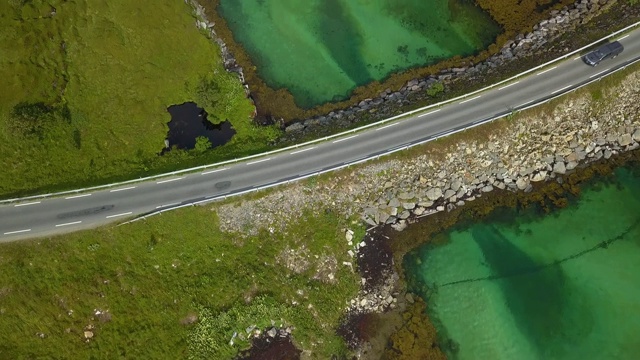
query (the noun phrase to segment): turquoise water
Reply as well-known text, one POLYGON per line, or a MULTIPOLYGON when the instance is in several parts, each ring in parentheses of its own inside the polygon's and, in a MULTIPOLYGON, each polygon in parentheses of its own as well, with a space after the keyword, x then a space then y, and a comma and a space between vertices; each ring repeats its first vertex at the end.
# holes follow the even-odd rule
POLYGON ((500 31, 498 25, 471 0, 297 0, 221 0, 219 10, 233 33, 235 40, 241 44, 250 56, 262 79, 272 88, 286 88, 293 94, 297 104, 303 107, 311 107, 322 103, 346 98, 355 87, 384 78, 394 72, 413 67, 429 64, 458 55, 470 55, 490 45, 500 31))
POLYGON ((406 257, 405 266, 411 287, 422 294, 429 304, 429 311, 451 359, 637 359, 640 355, 640 203, 640 168, 634 171, 619 168, 613 180, 597 182, 585 188, 580 199, 569 207, 545 216, 533 210, 518 213, 514 210, 500 211, 485 221, 452 231, 447 234, 448 242, 438 247, 424 246, 406 257))

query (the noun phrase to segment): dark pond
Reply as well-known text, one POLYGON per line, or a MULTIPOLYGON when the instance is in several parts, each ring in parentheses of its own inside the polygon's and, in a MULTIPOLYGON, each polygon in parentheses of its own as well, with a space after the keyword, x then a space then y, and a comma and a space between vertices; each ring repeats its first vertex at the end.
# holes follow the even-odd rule
POLYGON ((228 120, 218 124, 214 124, 207 120, 207 113, 204 109, 200 108, 193 102, 187 102, 179 105, 173 105, 167 108, 172 118, 168 124, 169 130, 167 137, 169 148, 175 146, 181 149, 191 149, 195 148, 196 138, 203 136, 207 138, 211 143, 213 147, 224 145, 237 133, 228 120))

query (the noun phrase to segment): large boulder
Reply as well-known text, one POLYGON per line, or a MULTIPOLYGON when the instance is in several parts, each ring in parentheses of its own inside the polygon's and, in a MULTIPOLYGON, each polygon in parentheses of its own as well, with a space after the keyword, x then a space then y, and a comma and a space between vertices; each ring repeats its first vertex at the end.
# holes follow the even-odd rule
POLYGON ((620 145, 621 146, 627 146, 631 144, 633 142, 632 137, 630 134, 623 134, 618 138, 618 142, 620 145))
POLYGON ((555 163, 553 168, 553 172, 557 174, 565 174, 566 172, 565 162, 558 162, 556 163, 555 163))
POLYGON ((439 188, 431 188, 425 194, 429 200, 434 201, 438 200, 443 194, 441 189, 439 188))
POLYGON ((529 184, 528 178, 522 177, 520 178, 518 178, 516 182, 516 185, 519 190, 525 190, 529 184))

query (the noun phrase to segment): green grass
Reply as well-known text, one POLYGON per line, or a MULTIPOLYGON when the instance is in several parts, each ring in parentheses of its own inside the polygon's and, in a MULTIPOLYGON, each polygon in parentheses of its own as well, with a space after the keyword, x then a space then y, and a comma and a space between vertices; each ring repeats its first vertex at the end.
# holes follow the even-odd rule
POLYGON ((132 178, 262 151, 279 132, 273 128, 256 128, 251 121, 253 108, 237 78, 223 69, 217 45, 196 28, 191 8, 182 1, 139 1, 35 0, 29 1, 9 0, 0 3, 0 116, 0 196, 4 197, 99 184, 132 178), (170 118, 167 106, 195 100, 206 109, 214 120, 230 120, 237 133, 227 145, 204 153, 177 151, 161 157, 157 155, 163 148, 170 118), (44 104, 51 113, 35 120, 37 132, 16 113, 16 106, 44 104))
POLYGON ((140 359, 229 359, 249 343, 236 338, 234 347, 229 345, 233 332, 244 333, 247 326, 256 325, 263 330, 274 320, 277 324, 292 325, 294 342, 304 349, 313 350, 314 358, 325 359, 346 350, 334 330, 349 300, 358 292, 359 277, 341 263, 350 260, 343 229, 350 227, 361 237, 364 230, 333 214, 303 214, 282 233, 261 232, 258 236, 245 238, 219 231, 216 213, 202 206, 170 212, 142 222, 81 232, 49 239, 0 245, 0 347, 0 359, 31 358, 88 359, 125 357, 140 359), (279 256, 284 249, 300 249, 304 245, 308 250, 309 268, 296 274, 284 266, 279 256), (334 256, 337 262, 336 283, 313 280, 318 266, 316 255, 321 259, 325 256, 334 256), (191 314, 197 314, 201 321, 187 326, 180 322, 191 314), (95 335, 89 342, 84 339, 83 330, 91 323, 95 335), (109 312, 111 318, 107 321, 94 314, 96 309, 109 312))

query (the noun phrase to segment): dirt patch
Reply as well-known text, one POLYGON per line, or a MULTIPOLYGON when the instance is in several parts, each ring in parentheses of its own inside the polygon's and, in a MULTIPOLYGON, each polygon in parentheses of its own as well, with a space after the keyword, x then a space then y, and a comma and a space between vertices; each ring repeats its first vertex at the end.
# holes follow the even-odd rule
POLYGON ((268 337, 263 337, 254 340, 250 349, 244 352, 236 359, 239 360, 299 360, 301 355, 302 351, 295 347, 290 337, 278 337, 274 338, 268 337))
POLYGON ((363 241, 365 245, 359 248, 357 269, 361 277, 366 279, 363 290, 370 291, 377 287, 382 285, 386 277, 386 273, 393 270, 393 254, 389 242, 390 237, 386 233, 391 230, 387 227, 381 228, 379 227, 368 232, 363 241))

